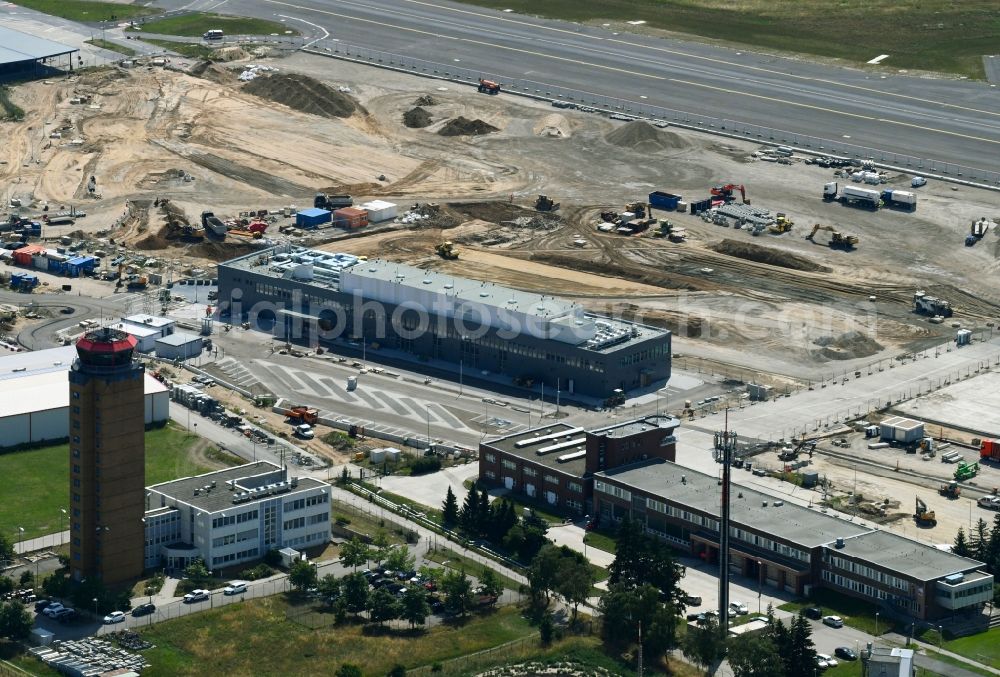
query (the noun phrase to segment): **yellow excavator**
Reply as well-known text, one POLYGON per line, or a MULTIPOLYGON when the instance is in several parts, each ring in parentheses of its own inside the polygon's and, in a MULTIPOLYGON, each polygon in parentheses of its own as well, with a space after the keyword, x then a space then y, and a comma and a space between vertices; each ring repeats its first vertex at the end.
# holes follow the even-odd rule
POLYGON ((915 512, 913 516, 919 526, 926 526, 933 527, 937 524, 935 511, 929 511, 925 502, 918 497, 916 497, 916 503, 915 512))
POLYGON ((814 241, 814 237, 818 231, 827 231, 831 233, 828 245, 831 248, 840 248, 848 250, 852 250, 858 245, 859 241, 857 236, 841 233, 831 226, 819 224, 815 224, 812 229, 809 235, 805 236, 807 240, 814 241))
POLYGON ((451 241, 446 241, 436 246, 436 251, 438 255, 447 260, 454 260, 459 258, 458 253, 451 241))

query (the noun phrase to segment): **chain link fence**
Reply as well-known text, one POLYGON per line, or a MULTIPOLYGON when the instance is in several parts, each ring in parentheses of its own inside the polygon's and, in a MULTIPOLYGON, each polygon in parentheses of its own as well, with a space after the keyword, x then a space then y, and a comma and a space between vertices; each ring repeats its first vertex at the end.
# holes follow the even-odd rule
POLYGON ((471 69, 419 59, 331 39, 302 41, 302 49, 308 52, 473 85, 483 78, 501 83, 504 91, 544 100, 561 101, 586 110, 619 116, 626 119, 644 119, 766 144, 784 144, 815 154, 871 161, 889 167, 924 175, 1000 188, 1000 173, 964 165, 910 155, 763 126, 755 125, 734 120, 692 113, 641 102, 573 89, 523 78, 511 77, 498 72, 471 69))

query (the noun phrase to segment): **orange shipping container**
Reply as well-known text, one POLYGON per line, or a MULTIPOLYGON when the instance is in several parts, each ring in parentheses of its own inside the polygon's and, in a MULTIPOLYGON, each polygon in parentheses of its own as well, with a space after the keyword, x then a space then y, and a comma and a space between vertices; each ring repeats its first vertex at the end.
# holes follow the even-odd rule
POLYGON ((354 207, 345 207, 334 211, 333 221, 338 226, 350 229, 362 227, 368 224, 368 211, 354 207))

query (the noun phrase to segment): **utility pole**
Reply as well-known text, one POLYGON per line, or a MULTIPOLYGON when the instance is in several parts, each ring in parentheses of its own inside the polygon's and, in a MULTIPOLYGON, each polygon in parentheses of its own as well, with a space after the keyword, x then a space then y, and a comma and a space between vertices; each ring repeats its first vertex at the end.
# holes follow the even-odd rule
POLYGON ((641 625, 641 621, 639 621, 638 628, 638 650, 637 671, 638 677, 643 677, 643 657, 642 642, 641 625))
POLYGON ((729 586, 729 536, 731 471, 732 453, 736 446, 737 435, 728 429, 728 406, 725 412, 725 427, 722 432, 716 434, 717 445, 722 453, 722 480, 720 524, 719 559, 719 627, 722 638, 727 636, 729 623, 728 610, 729 602, 728 598, 729 586))

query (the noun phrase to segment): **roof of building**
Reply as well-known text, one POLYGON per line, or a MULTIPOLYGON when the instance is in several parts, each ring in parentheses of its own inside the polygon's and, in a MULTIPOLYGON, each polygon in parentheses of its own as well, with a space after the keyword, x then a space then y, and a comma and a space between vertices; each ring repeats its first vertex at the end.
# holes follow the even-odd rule
POLYGON ((622 422, 588 431, 594 434, 614 438, 627 437, 656 427, 666 430, 673 430, 680 426, 680 420, 668 415, 653 415, 622 422))
MULTIPOLYGON (((4 381, 3 386, 4 397, 0 397, 0 418, 60 408, 69 407, 69 383, 67 373, 70 363, 56 371, 45 371, 32 373, 4 381)), ((144 392, 147 396, 168 391, 166 387, 147 373, 144 378, 144 392)))
MULTIPOLYGON (((983 564, 886 531, 874 531, 870 528, 824 512, 819 509, 786 502, 781 498, 734 484, 731 493, 731 516, 734 523, 764 534, 769 534, 807 549, 828 545, 835 553, 841 553, 919 580, 932 580, 954 573, 976 569, 983 564), (844 538, 844 548, 834 548, 838 538, 844 538)), ((720 479, 667 461, 656 460, 596 473, 596 478, 609 480, 717 518, 720 514, 720 479)))
POLYGON ((43 350, 17 353, 0 357, 0 380, 12 378, 22 378, 35 374, 56 371, 65 371, 69 369, 77 354, 74 346, 65 346, 43 350))
POLYGON ((156 345, 181 346, 194 342, 202 342, 202 337, 198 335, 182 332, 176 332, 174 333, 156 340, 156 345))
POLYGON ((172 326, 177 322, 175 320, 167 317, 142 314, 138 314, 122 318, 122 321, 129 324, 141 325, 149 327, 160 328, 172 326))
POLYGON ((912 430, 923 426, 925 423, 904 417, 894 416, 881 421, 881 424, 904 430, 912 430))
MULTIPOLYGON (((267 461, 259 461, 251 463, 149 486, 146 490, 155 491, 177 502, 187 504, 210 513, 221 512, 231 508, 240 510, 276 496, 287 496, 330 486, 326 483, 309 477, 290 478, 298 484, 292 488, 288 482, 282 486, 280 493, 262 493, 257 497, 237 502, 233 500, 234 493, 241 493, 262 485, 260 476, 274 473, 282 470, 280 466, 267 461), (230 489, 227 482, 235 481, 235 489, 230 489), (213 480, 217 486, 206 491, 204 487, 210 487, 213 480)), ((288 479, 286 470, 284 477, 288 479)))
POLYGON ((329 210, 318 208, 306 208, 298 211, 297 214, 302 215, 308 217, 317 217, 331 214, 329 210))
POLYGON ((558 461, 559 457, 579 451, 585 450, 585 442, 584 429, 563 423, 556 423, 546 426, 522 431, 517 433, 482 443, 496 449, 571 475, 582 477, 585 470, 585 458, 581 456, 562 462, 558 461), (558 452, 538 454, 538 450, 558 444, 565 444, 574 440, 579 440, 579 444, 561 448, 558 452))
POLYGON ((110 325, 113 328, 119 330, 139 338, 145 338, 151 336, 160 336, 162 331, 161 329, 150 326, 121 322, 110 325))
POLYGON ((917 580, 926 581, 934 580, 951 574, 969 571, 981 567, 981 563, 904 537, 891 532, 880 530, 845 538, 842 549, 832 545, 833 553, 860 559, 883 568, 902 573, 917 580))
POLYGON ((0 26, 0 64, 8 64, 51 57, 80 51, 67 45, 25 33, 6 27, 0 26))

